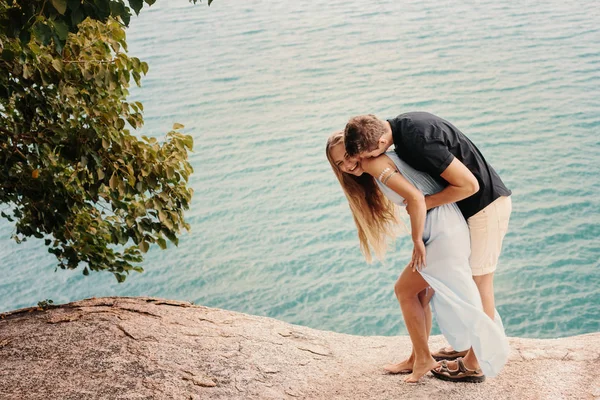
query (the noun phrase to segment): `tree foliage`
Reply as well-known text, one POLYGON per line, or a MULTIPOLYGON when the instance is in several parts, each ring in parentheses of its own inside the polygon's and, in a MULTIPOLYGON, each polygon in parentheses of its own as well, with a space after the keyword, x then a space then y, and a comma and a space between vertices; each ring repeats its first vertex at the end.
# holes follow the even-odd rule
MULTIPOLYGON (((128 56, 125 29, 133 12, 138 13, 143 5, 142 0, 117 1, 99 0, 0 0, 0 180, 0 203, 4 204, 1 216, 15 223, 14 240, 20 242, 31 236, 45 240, 48 251, 56 256, 61 269, 74 269, 81 265, 85 276, 91 271, 109 270, 121 283, 131 270, 143 271, 139 264, 152 243, 166 249, 168 240, 177 245, 179 232, 190 227, 184 220, 183 211, 189 207, 193 191, 186 185, 192 169, 186 158, 193 145, 192 138, 180 132, 183 126, 176 123, 164 140, 133 135, 131 131, 143 125, 143 104, 126 100, 131 79, 140 86, 141 76, 147 73, 148 65, 137 58, 128 56)), ((150 6, 155 0, 144 0, 150 6)))

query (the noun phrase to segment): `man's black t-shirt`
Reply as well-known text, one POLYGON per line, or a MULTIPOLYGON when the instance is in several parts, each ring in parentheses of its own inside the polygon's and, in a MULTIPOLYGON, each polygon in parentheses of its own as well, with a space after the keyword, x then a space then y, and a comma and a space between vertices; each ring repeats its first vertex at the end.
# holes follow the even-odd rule
POLYGON ((464 164, 473 174, 479 182, 479 191, 473 195, 456 203, 466 219, 475 214, 501 196, 508 196, 512 193, 504 184, 498 175, 473 143, 461 132, 449 122, 434 115, 424 112, 408 112, 388 121, 391 126, 395 150, 399 157, 414 168, 421 171, 426 172, 446 185, 447 183, 440 175, 449 165, 455 157, 464 164))

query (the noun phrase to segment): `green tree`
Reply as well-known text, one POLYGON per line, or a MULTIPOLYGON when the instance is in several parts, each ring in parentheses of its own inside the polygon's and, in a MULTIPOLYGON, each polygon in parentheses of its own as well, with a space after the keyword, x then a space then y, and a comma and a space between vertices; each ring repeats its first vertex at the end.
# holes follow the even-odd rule
MULTIPOLYGON (((142 74, 147 74, 148 64, 128 55, 125 31, 133 11, 138 14, 143 5, 143 0, 30 0, 0 0, 0 179, 0 203, 5 204, 1 216, 15 223, 14 238, 18 243, 32 236, 44 240, 49 252, 57 256, 59 268, 72 270, 82 265, 84 276, 91 271, 110 271, 121 283, 131 270, 143 271, 139 264, 152 243, 166 249, 168 240, 177 245, 179 233, 190 226, 184 220, 183 211, 189 208, 193 190, 186 185, 193 170, 187 160, 193 145, 192 137, 181 133, 182 125, 175 124, 164 140, 133 135, 132 130, 143 126, 142 103, 126 101, 131 79, 139 86, 142 74)), ((144 0, 148 6, 155 0, 144 0)))

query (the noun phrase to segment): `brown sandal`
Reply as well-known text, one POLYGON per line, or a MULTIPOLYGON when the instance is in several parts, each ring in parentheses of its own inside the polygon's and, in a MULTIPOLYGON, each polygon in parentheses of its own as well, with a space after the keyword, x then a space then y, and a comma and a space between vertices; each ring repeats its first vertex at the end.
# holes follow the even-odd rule
POLYGON ((468 369, 465 365, 462 358, 456 359, 458 368, 457 370, 450 370, 446 361, 442 361, 441 366, 430 371, 436 378, 447 381, 456 382, 481 383, 485 381, 485 376, 479 368, 475 370, 468 369))
POLYGON ((465 357, 468 351, 469 350, 461 351, 457 351, 453 349, 449 351, 445 349, 447 348, 442 348, 437 351, 437 352, 432 354, 432 356, 436 361, 447 360, 454 360, 460 357, 465 357))

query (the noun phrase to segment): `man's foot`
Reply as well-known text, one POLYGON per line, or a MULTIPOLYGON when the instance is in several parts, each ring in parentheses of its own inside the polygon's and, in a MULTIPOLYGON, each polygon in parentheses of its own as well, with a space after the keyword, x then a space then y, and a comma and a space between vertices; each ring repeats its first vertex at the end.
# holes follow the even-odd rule
POLYGON ((466 367, 462 358, 458 358, 455 362, 442 361, 441 365, 431 371, 434 376, 435 377, 442 380, 456 382, 461 382, 480 383, 485 381, 485 376, 480 368, 472 369, 466 367), (450 362, 456 366, 456 370, 450 366, 450 362))
POLYGON ((410 358, 408 359, 403 361, 399 363, 393 364, 387 364, 383 367, 385 371, 386 371, 391 374, 408 374, 412 372, 413 368, 413 360, 414 359, 410 358))
POLYGON ((422 377, 430 371, 439 366, 439 363, 435 361, 431 356, 425 362, 421 363, 414 363, 412 372, 406 379, 405 377, 405 382, 410 383, 414 383, 418 382, 421 377, 422 377))
POLYGON ((459 357, 465 357, 468 351, 469 350, 461 351, 457 351, 452 348, 453 347, 448 346, 440 349, 436 352, 432 354, 433 358, 438 361, 443 360, 453 360, 459 357))
POLYGON ((479 370, 480 368, 479 364, 473 365, 471 361, 472 360, 466 360, 466 359, 462 357, 460 357, 455 360, 445 361, 444 362, 448 369, 454 371, 459 369, 460 367, 458 361, 459 360, 461 360, 463 364, 467 369, 472 370, 479 370))

